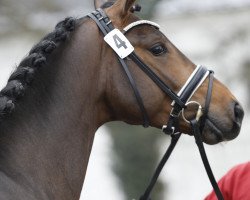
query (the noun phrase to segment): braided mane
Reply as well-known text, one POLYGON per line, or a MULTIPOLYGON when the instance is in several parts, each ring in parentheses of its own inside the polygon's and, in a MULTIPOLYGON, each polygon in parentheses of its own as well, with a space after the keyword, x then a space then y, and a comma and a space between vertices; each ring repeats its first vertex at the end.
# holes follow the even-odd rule
POLYGON ((76 19, 70 17, 58 23, 55 28, 54 31, 45 36, 42 40, 31 49, 27 57, 24 58, 16 69, 11 75, 6 86, 0 92, 0 122, 3 120, 4 116, 11 114, 14 111, 17 100, 24 96, 26 90, 31 84, 34 78, 34 74, 42 67, 46 64, 47 59, 58 46, 68 38, 71 32, 75 30, 76 23, 76 19))

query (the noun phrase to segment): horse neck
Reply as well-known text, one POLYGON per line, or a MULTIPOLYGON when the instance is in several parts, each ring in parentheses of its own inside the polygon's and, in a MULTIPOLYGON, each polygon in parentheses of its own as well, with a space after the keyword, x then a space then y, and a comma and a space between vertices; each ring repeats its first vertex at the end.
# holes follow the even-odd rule
POLYGON ((37 196, 45 196, 45 199, 79 199, 95 132, 97 128, 107 120, 104 109, 106 109, 102 101, 102 88, 104 84, 100 82, 101 72, 95 56, 100 51, 93 47, 91 51, 84 48, 90 46, 91 37, 82 24, 75 32, 69 42, 60 47, 50 58, 47 65, 39 71, 32 85, 20 102, 15 112, 12 116, 5 120, 1 126, 0 157, 0 170, 13 181, 24 186, 32 189, 37 196))

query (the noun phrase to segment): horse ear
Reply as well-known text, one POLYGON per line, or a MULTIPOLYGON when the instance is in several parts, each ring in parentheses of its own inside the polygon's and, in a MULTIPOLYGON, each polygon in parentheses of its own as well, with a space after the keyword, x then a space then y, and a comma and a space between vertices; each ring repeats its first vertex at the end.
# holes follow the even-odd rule
POLYGON ((96 9, 100 8, 104 3, 108 2, 108 0, 94 0, 94 4, 95 8, 96 9))

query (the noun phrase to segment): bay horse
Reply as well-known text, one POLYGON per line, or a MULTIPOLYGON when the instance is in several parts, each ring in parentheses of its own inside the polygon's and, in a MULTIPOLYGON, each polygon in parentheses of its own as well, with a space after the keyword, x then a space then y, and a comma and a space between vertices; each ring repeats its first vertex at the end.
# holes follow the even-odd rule
MULTIPOLYGON (((127 123, 139 125, 143 124, 143 119, 140 108, 122 68, 114 52, 105 42, 102 34, 93 20, 87 16, 79 19, 67 18, 57 24, 54 31, 45 36, 38 44, 34 46, 11 75, 6 86, 0 93, 0 198, 7 200, 49 200, 74 200, 79 199, 96 130, 105 123, 111 121, 123 121, 127 123)), ((143 62, 147 63, 156 74, 175 92, 179 91, 195 68, 194 64, 186 57, 152 24, 139 24, 128 32, 126 36, 143 62)), ((236 138, 239 133, 244 112, 238 101, 222 83, 215 79, 211 96, 210 108, 201 139, 208 144, 214 144, 236 138)), ((165 124, 169 117, 172 99, 163 92, 131 59, 127 57, 126 62, 128 64, 148 115, 149 125, 158 128, 165 124)), ((133 6, 136 0, 127 0, 107 1, 95 0, 96 8, 102 7, 114 26, 120 30, 139 19, 133 12, 133 6)), ((192 100, 204 105, 209 80, 207 78, 194 94, 192 100)), ((180 118, 180 132, 191 134, 190 125, 180 118)), ((191 116, 195 112, 191 109, 185 114, 191 116)))

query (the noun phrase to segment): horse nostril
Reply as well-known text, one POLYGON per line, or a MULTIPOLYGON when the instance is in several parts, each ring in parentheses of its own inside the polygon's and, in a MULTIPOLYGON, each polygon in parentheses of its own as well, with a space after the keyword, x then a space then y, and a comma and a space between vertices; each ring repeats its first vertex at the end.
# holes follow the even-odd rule
POLYGON ((244 116, 244 111, 242 107, 237 103, 235 103, 234 111, 235 117, 235 122, 237 123, 241 123, 244 116))

